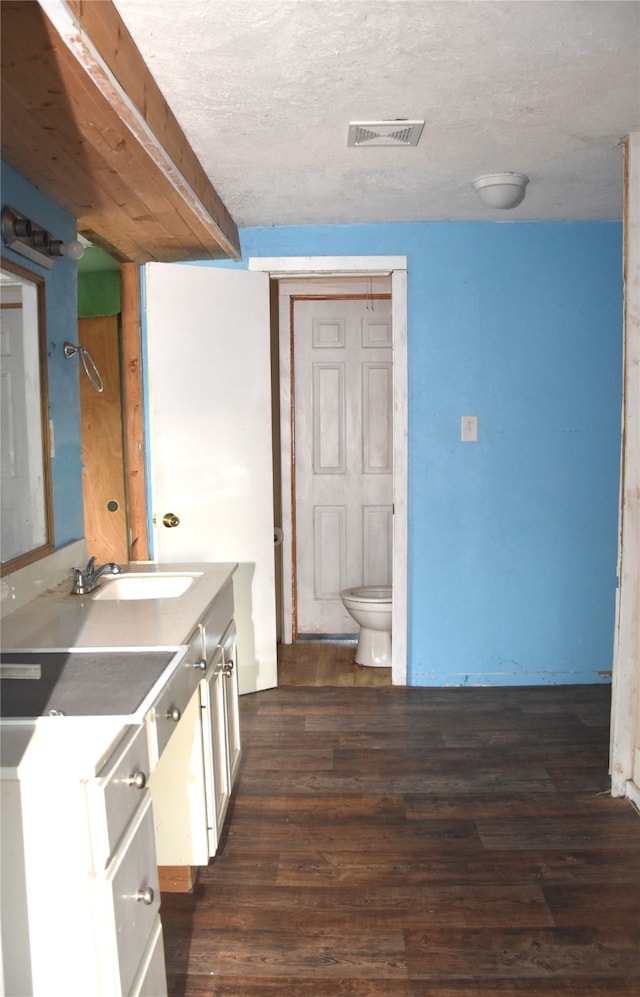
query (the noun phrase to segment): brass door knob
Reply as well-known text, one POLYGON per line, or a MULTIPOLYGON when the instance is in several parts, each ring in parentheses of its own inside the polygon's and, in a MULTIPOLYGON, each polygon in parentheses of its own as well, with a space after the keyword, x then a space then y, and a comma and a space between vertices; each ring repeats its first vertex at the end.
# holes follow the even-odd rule
POLYGON ((179 518, 175 514, 171 513, 165 513, 162 520, 164 526, 167 528, 173 528, 178 526, 180 522, 179 518))

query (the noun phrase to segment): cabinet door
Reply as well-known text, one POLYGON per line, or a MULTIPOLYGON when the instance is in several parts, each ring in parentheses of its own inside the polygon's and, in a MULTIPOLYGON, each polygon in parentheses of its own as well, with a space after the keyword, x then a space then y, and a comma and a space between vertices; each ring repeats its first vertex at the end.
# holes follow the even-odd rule
POLYGON ((201 684, 202 705, 203 742, 206 777, 207 820, 209 841, 209 852, 212 857, 216 852, 230 796, 230 787, 227 748, 226 706, 225 699, 225 677, 223 671, 223 662, 220 655, 211 669, 210 674, 201 684))
POLYGON ((225 635, 223 650, 223 663, 227 752, 228 775, 230 790, 234 786, 238 773, 241 755, 241 746, 239 716, 239 701, 237 659, 237 644, 235 628, 225 635))
POLYGON ((200 692, 198 688, 189 702, 149 781, 153 804, 158 864, 175 866, 206 865, 209 859, 207 832, 208 817, 205 804, 205 777, 201 728, 200 692))

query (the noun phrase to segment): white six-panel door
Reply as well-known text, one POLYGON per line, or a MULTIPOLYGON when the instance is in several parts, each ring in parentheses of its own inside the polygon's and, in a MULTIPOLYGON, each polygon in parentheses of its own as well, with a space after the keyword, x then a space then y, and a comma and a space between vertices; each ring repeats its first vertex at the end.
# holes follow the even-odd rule
POLYGON ((295 391, 295 486, 297 621, 299 634, 336 634, 356 632, 357 626, 344 608, 339 594, 342 588, 359 585, 390 585, 392 581, 393 539, 393 389, 391 299, 373 297, 355 298, 297 299, 294 304, 293 362, 295 391))

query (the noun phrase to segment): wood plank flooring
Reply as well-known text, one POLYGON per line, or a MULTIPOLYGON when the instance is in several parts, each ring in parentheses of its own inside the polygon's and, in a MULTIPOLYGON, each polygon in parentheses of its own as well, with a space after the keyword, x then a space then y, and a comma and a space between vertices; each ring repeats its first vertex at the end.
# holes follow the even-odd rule
POLYGON ((283 687, 240 699, 244 762, 221 852, 199 875, 193 895, 163 895, 162 908, 170 997, 494 997, 616 997, 640 994, 640 817, 627 801, 610 798, 607 770, 610 689, 604 686, 491 689, 316 688, 283 687))

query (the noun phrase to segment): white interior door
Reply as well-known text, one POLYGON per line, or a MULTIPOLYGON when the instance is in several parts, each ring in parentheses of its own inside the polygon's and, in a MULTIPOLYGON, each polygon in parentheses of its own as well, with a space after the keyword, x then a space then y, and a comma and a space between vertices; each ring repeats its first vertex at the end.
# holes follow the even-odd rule
POLYGON ((235 615, 238 633, 238 670, 241 693, 277 686, 269 312, 268 275, 190 265, 153 263, 146 266, 146 288, 152 508, 155 522, 155 559, 161 563, 186 561, 239 562, 234 579, 235 615), (169 512, 179 519, 178 527, 165 528, 162 518, 169 512))
POLYGON ((357 625, 343 607, 340 590, 357 585, 392 585, 393 534, 393 391, 391 298, 333 298, 297 299, 294 304, 295 454, 297 626, 299 634, 336 634, 357 632, 357 625))

